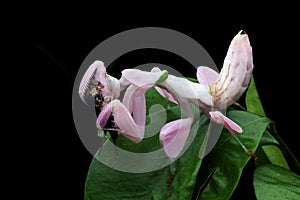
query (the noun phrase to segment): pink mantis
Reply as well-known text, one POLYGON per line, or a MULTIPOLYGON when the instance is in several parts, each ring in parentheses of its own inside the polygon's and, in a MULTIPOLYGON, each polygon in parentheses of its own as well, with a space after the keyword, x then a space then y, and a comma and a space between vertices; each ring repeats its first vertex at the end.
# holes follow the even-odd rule
POLYGON ((136 69, 126 69, 122 71, 122 76, 119 80, 107 74, 104 65, 101 61, 97 61, 91 65, 85 74, 80 86, 79 93, 82 99, 85 100, 87 84, 92 76, 94 81, 93 85, 95 89, 90 89, 89 94, 93 95, 99 84, 102 86, 98 90, 101 94, 103 98, 102 104, 102 110, 97 119, 96 125, 99 129, 108 130, 105 126, 112 115, 114 122, 114 127, 109 129, 117 131, 134 142, 140 142, 144 137, 146 117, 146 109, 145 92, 150 88, 155 87, 160 94, 180 106, 186 118, 176 120, 168 123, 163 126, 160 132, 160 142, 165 152, 168 157, 175 158, 179 156, 187 140, 194 118, 194 113, 191 106, 192 103, 199 107, 210 119, 217 123, 224 125, 250 155, 255 155, 245 147, 236 136, 235 131, 240 133, 243 131, 241 127, 223 114, 219 112, 237 101, 247 88, 249 83, 253 68, 252 49, 249 40, 248 35, 241 30, 232 40, 225 58, 223 66, 219 74, 210 68, 201 66, 197 68, 197 78, 199 83, 195 83, 183 78, 178 77, 171 75, 166 71, 162 71, 155 67, 149 72, 136 69), (122 102, 118 99, 120 92, 126 89, 122 102))

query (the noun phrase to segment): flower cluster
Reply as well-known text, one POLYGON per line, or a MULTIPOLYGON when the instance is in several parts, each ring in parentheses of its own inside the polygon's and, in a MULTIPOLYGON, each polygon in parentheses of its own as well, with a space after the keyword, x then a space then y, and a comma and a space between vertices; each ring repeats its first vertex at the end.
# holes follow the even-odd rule
POLYGON ((122 71, 122 76, 119 80, 107 74, 103 62, 99 61, 94 62, 88 69, 83 78, 79 88, 79 94, 84 102, 88 95, 96 96, 96 103, 100 108, 101 111, 96 122, 96 126, 102 130, 114 130, 135 142, 139 142, 144 138, 144 134, 146 118, 146 106, 145 93, 148 89, 154 87, 164 97, 180 106, 185 117, 168 123, 163 126, 160 132, 160 141, 167 156, 174 158, 180 154, 186 142, 194 120, 194 113, 191 104, 192 103, 199 107, 202 111, 216 123, 223 124, 234 135, 234 131, 241 133, 243 128, 224 115, 220 111, 225 108, 236 102, 246 89, 249 83, 253 68, 252 51, 248 36, 245 32, 240 31, 232 40, 225 58, 223 66, 219 74, 210 68, 202 66, 197 68, 197 75, 198 83, 192 82, 184 78, 178 77, 168 74, 168 72, 155 67, 149 72, 136 69, 126 69, 122 71), (122 102, 118 98, 122 90, 126 90, 122 102), (114 127, 107 128, 106 125, 111 119, 114 123, 114 127))

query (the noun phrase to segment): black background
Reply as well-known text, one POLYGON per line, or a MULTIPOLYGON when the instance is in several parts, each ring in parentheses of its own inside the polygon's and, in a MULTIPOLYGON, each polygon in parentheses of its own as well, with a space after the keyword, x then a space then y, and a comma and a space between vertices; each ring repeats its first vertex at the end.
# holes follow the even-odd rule
MULTIPOLYGON (((35 51, 34 64, 30 69, 34 72, 38 72, 42 74, 29 82, 33 84, 39 82, 43 83, 43 91, 32 109, 41 112, 35 124, 42 124, 42 128, 36 126, 32 128, 34 145, 31 145, 32 152, 37 163, 33 168, 33 173, 38 173, 38 177, 32 187, 51 199, 83 199, 84 184, 90 162, 92 158, 79 139, 73 122, 72 111, 72 95, 73 83, 78 69, 85 58, 91 50, 104 40, 113 35, 132 28, 151 26, 168 28, 176 30, 190 36, 201 44, 211 56, 220 69, 232 38, 242 29, 248 33, 253 50, 254 64, 254 75, 259 93, 267 116, 275 122, 280 135, 299 159, 298 136, 299 132, 294 130, 298 127, 298 97, 299 77, 297 73, 299 66, 299 34, 294 30, 294 26, 286 22, 293 19, 276 19, 271 17, 261 18, 259 22, 245 21, 241 18, 240 23, 233 20, 217 21, 208 21, 201 17, 192 20, 182 19, 155 20, 151 19, 137 22, 138 15, 129 20, 122 19, 120 15, 117 20, 112 20, 109 16, 99 13, 83 18, 79 17, 50 17, 41 21, 36 21, 31 41, 35 51)), ((138 56, 137 60, 142 59, 138 56)))

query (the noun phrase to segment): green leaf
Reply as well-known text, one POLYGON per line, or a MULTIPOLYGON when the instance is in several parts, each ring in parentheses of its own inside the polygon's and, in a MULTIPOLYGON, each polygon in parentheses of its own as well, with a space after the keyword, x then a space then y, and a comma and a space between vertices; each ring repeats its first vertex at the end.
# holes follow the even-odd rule
POLYGON ((300 176, 288 170, 278 166, 270 164, 261 166, 255 170, 254 177, 254 183, 255 193, 258 200, 270 200, 268 199, 277 200, 295 200, 300 198, 300 176))
POLYGON ((180 199, 187 200, 191 199, 196 181, 198 172, 202 162, 198 155, 199 149, 200 149, 204 139, 204 137, 207 131, 207 125, 198 130, 198 132, 192 144, 189 148, 175 163, 168 167, 168 170, 164 171, 167 176, 161 176, 161 181, 157 183, 155 189, 152 191, 153 195, 153 199, 170 199, 175 200, 180 199), (174 179, 168 187, 166 183, 170 177, 174 179), (176 168, 174 169, 172 173, 172 168, 176 168))
POLYGON ((166 109, 168 109, 174 106, 176 106, 178 105, 172 102, 168 101, 169 100, 163 97, 157 92, 155 88, 151 88, 149 89, 148 89, 145 95, 146 101, 146 109, 147 113, 146 113, 148 116, 150 108, 155 105, 159 105, 165 108, 166 109))
POLYGON ((126 199, 131 200, 150 199, 152 193, 148 193, 154 188, 154 183, 158 181, 163 173, 164 173, 164 169, 158 170, 154 172, 148 173, 137 173, 133 174, 127 173, 121 171, 115 170, 105 165, 96 159, 93 160, 90 166, 86 181, 85 190, 85 200, 116 199, 126 199))
MULTIPOLYGON (((199 172, 199 180, 198 184, 199 194, 199 199, 229 199, 238 184, 243 169, 251 157, 245 152, 236 140, 227 130, 223 129, 221 136, 213 149, 203 160, 202 166, 199 172)), ((231 111, 226 114, 227 116, 238 124, 243 128, 243 133, 238 135, 239 138, 248 149, 254 152, 258 146, 263 133, 270 122, 270 120, 252 113, 243 111, 231 111)))
MULTIPOLYGON (((265 146, 263 145, 270 144, 276 144, 276 145, 280 143, 281 146, 288 157, 293 157, 292 153, 290 151, 286 145, 284 143, 276 132, 275 128, 274 127, 274 123, 272 123, 271 130, 273 134, 277 139, 277 140, 272 136, 270 132, 266 131, 261 140, 260 145, 262 149, 263 153, 259 150, 259 152, 263 157, 264 161, 260 160, 261 161, 256 161, 256 166, 270 162, 286 168, 289 169, 288 165, 283 154, 282 153, 281 149, 273 145, 271 146, 265 146), (279 138, 279 142, 277 141, 279 138)), ((266 116, 261 102, 258 94, 253 75, 251 77, 251 81, 248 88, 246 95, 246 103, 247 111, 263 116, 266 116)), ((294 163, 298 164, 297 163, 297 160, 293 159, 294 163)))
POLYGON ((247 90, 246 97, 246 103, 247 111, 263 116, 266 116, 261 102, 257 91, 253 75, 252 74, 251 79, 249 86, 247 90))
POLYGON ((167 110, 161 106, 156 105, 156 106, 151 107, 155 110, 149 114, 146 119, 146 123, 148 126, 145 130, 145 134, 146 138, 144 138, 141 142, 137 143, 135 143, 122 135, 119 135, 118 138, 117 143, 118 147, 131 152, 141 153, 154 151, 160 149, 161 145, 159 141, 159 136, 158 134, 161 129, 165 124, 166 123, 180 118, 181 116, 180 106, 174 106, 167 110), (166 116, 166 119, 164 120, 162 116, 166 116), (149 127, 150 125, 151 123, 151 127, 149 127))
POLYGON ((279 143, 271 134, 268 130, 266 130, 263 135, 260 141, 260 146, 273 144, 274 145, 279 145, 279 143))
MULTIPOLYGON (((257 148, 256 155, 260 158, 256 160, 255 161, 255 166, 257 167, 262 165, 271 163, 271 162, 268 157, 272 157, 275 155, 267 155, 268 153, 272 154, 272 152, 265 151, 265 149, 263 149, 263 146, 268 145, 279 146, 279 142, 272 136, 268 130, 266 130, 263 134, 261 139, 260 142, 258 149, 257 148)), ((283 155, 280 149, 278 149, 278 155, 279 157, 283 156, 283 155)), ((282 157, 284 159, 283 164, 286 163, 285 159, 286 158, 282 157)))
POLYGON ((261 147, 265 153, 268 159, 272 164, 280 166, 289 170, 290 169, 281 151, 277 146, 273 145, 265 145, 261 147))
MULTIPOLYGON (((126 199, 130 200, 165 199, 182 199, 186 200, 191 199, 196 181, 198 172, 201 165, 202 160, 198 155, 199 149, 201 148, 207 129, 208 120, 206 116, 202 115, 199 121, 199 129, 195 133, 195 137, 191 144, 180 158, 170 165, 155 171, 139 173, 131 173, 112 169, 96 159, 97 158, 105 158, 112 161, 112 163, 118 159, 122 159, 121 151, 112 145, 110 141, 106 141, 102 147, 101 153, 99 151, 91 163, 86 180, 85 191, 85 200, 96 199, 126 199)), ((121 136, 117 141, 119 148, 132 152, 140 152, 145 153, 157 150, 157 142, 159 142, 158 134, 145 139, 141 142, 136 144, 121 136)), ((167 110, 167 121, 170 121, 181 117, 180 109, 177 105, 167 110)), ((124 165, 132 163, 136 163, 136 167, 143 166, 143 161, 142 159, 134 161, 125 159, 124 165)), ((165 160, 155 157, 150 160, 151 163, 162 162, 165 160)), ((162 113, 164 109, 156 111, 162 113)), ((152 113, 154 116, 159 113, 152 113)), ((117 168, 117 163, 114 167, 117 168)))

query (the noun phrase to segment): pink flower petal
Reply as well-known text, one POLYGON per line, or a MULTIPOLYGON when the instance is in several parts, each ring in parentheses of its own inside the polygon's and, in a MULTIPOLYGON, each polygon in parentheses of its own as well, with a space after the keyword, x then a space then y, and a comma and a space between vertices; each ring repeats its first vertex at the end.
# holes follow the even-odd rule
POLYGON ((146 102, 145 95, 146 89, 140 88, 136 90, 133 96, 133 106, 132 111, 133 117, 137 125, 144 127, 145 126, 146 118, 146 102))
POLYGON ((97 119, 96 124, 96 125, 98 129, 103 129, 107 122, 112 112, 112 106, 113 105, 109 104, 105 106, 104 107, 100 113, 97 119))
POLYGON ((145 126, 146 118, 146 104, 145 93, 147 90, 148 89, 140 88, 139 88, 133 85, 130 85, 127 89, 124 95, 123 102, 124 106, 128 109, 129 113, 131 113, 133 114, 133 118, 137 125, 144 127, 145 126))
POLYGON ((131 84, 125 77, 121 76, 120 80, 119 78, 120 87, 120 91, 122 91, 126 88, 131 84))
POLYGON ((128 109, 129 113, 132 113, 133 108, 133 104, 132 97, 134 95, 135 91, 137 88, 135 85, 130 85, 126 90, 125 94, 124 95, 123 100, 122 102, 127 109, 128 109))
POLYGON ((212 120, 217 123, 222 124, 224 124, 224 115, 219 111, 213 111, 209 112, 210 115, 212 120))
POLYGON ((121 133, 126 137, 130 139, 135 142, 139 142, 143 139, 144 135, 144 127, 140 127, 136 124, 126 107, 118 100, 114 100, 110 103, 113 105, 113 114, 115 122, 115 123, 122 132, 121 133))
POLYGON ((230 119, 226 117, 224 118, 225 124, 225 125, 238 132, 238 133, 242 133, 243 131, 241 127, 233 121, 230 119))
MULTIPOLYGON (((213 99, 209 92, 208 87, 208 86, 197 83, 192 82, 188 80, 185 78, 178 77, 171 75, 169 75, 167 79, 159 85, 165 88, 167 88, 169 93, 170 93, 178 99, 179 97, 189 99, 198 99, 202 102, 207 105, 213 105, 213 99)), ((177 101, 180 102, 180 100, 177 101)))
MULTIPOLYGON (((180 97, 192 100, 198 99, 204 104, 212 106, 213 104, 213 100, 208 90, 208 86, 201 84, 195 83, 190 81, 185 78, 178 77, 171 75, 169 75, 167 79, 159 85, 163 87, 168 88, 168 93, 169 93, 173 96, 180 97)), ((152 72, 158 72, 162 71, 157 67, 154 67, 151 71, 152 72)), ((177 98, 176 98, 179 103, 181 101, 177 98)))
POLYGON ((228 118, 219 111, 213 111, 209 112, 209 113, 211 117, 211 119, 217 123, 222 124, 224 124, 227 129, 231 132, 230 129, 234 130, 240 133, 244 132, 243 131, 241 127, 230 119, 228 118))
POLYGON ((178 104, 177 100, 175 100, 175 98, 166 90, 156 86, 155 88, 156 90, 159 94, 167 99, 172 102, 178 104))
POLYGON ((161 130, 160 135, 160 141, 167 156, 173 158, 177 157, 181 152, 183 149, 189 134, 193 120, 192 118, 185 118, 187 119, 182 119, 176 120, 166 124, 161 130))
POLYGON ((197 79, 200 84, 207 85, 216 81, 219 75, 217 72, 212 69, 208 67, 201 66, 197 68, 197 79))
POLYGON ((139 87, 144 88, 149 88, 154 86, 157 82, 161 82, 165 80, 167 78, 168 74, 166 71, 156 72, 148 72, 135 69, 126 69, 122 71, 122 77, 123 77, 133 84, 139 87))

